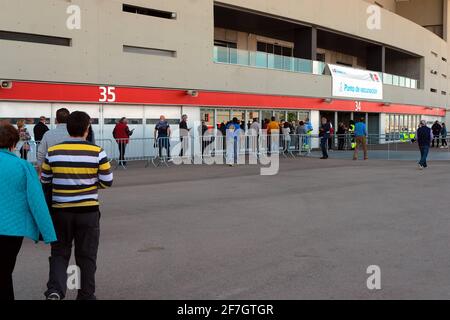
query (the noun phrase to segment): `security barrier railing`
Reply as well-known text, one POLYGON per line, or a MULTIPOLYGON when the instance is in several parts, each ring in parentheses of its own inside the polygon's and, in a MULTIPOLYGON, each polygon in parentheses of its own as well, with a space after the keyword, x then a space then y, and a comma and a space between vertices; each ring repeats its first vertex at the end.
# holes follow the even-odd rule
MULTIPOLYGON (((164 137, 156 138, 110 139, 97 140, 96 144, 104 149, 111 161, 115 163, 115 168, 121 167, 125 168, 129 162, 139 161, 144 162, 146 167, 150 165, 156 166, 168 166, 173 162, 177 164, 194 164, 209 163, 213 157, 216 161, 220 158, 223 163, 236 162, 238 157, 258 159, 264 156, 280 156, 286 158, 306 157, 310 156, 315 157, 320 155, 320 145, 322 137, 314 135, 278 134, 269 135, 265 133, 256 134, 250 131, 244 134, 225 136, 212 132, 201 136, 164 137)), ((371 134, 366 137, 367 150, 381 159, 400 159, 407 154, 410 160, 414 159, 418 150, 415 133, 411 132, 405 132, 394 136, 385 134, 371 134)), ((353 152, 357 140, 352 133, 343 135, 331 135, 327 141, 326 145, 331 157, 335 155, 349 158, 348 152, 353 152)), ((36 163, 38 143, 30 141, 25 151, 20 144, 15 152, 19 156, 24 155, 29 162, 36 163)), ((447 152, 450 161, 450 137, 435 137, 435 146, 440 148, 431 148, 432 152, 447 152)))
POLYGON ((39 144, 39 142, 33 141, 29 141, 25 142, 20 142, 18 143, 14 152, 17 156, 27 160, 28 161, 32 163, 36 163, 37 161, 37 152, 39 144))

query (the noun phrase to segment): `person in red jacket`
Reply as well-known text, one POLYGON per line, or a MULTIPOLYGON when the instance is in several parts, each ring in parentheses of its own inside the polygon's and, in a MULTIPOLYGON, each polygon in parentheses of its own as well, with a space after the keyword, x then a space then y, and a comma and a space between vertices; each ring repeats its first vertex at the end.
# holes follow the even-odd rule
POLYGON ((113 136, 117 143, 119 148, 119 165, 126 166, 127 164, 125 160, 125 157, 126 147, 129 142, 129 138, 133 135, 134 129, 130 130, 128 126, 128 121, 126 117, 123 117, 116 125, 113 131, 113 136))

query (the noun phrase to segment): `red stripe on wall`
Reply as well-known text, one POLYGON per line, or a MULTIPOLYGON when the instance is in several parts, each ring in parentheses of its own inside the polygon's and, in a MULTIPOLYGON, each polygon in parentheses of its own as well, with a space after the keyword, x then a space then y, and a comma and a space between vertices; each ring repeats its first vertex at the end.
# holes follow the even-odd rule
MULTIPOLYGON (((87 103, 120 105, 121 104, 162 105, 175 105, 211 107, 231 107, 265 109, 297 109, 352 112, 356 112, 356 101, 333 99, 331 103, 325 102, 323 98, 314 98, 251 94, 204 91, 199 91, 198 97, 192 97, 184 90, 124 87, 115 87, 114 91, 116 98, 114 102, 99 102, 102 97, 100 86, 87 85, 29 82, 18 81, 13 83, 13 89, 0 89, 0 101, 48 102, 65 103, 87 103)), ((432 108, 424 106, 414 105, 392 104, 387 106, 379 102, 361 101, 361 108, 358 112, 381 113, 414 114, 437 116, 445 116, 446 111, 442 108, 432 108)))

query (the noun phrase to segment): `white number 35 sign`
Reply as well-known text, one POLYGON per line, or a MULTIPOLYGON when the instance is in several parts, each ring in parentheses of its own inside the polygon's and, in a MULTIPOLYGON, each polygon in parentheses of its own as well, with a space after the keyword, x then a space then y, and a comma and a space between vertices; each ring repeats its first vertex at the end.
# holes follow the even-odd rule
POLYGON ((99 87, 100 91, 100 97, 99 102, 115 102, 116 100, 116 98, 115 87, 107 87, 101 86, 103 87, 99 87))

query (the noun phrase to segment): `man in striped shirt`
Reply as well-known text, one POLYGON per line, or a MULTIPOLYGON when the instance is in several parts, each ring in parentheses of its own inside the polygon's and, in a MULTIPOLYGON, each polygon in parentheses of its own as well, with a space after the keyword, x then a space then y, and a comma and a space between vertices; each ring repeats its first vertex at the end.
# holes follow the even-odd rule
POLYGON ((58 239, 52 246, 50 261, 50 276, 45 295, 49 300, 59 300, 64 299, 67 289, 67 270, 71 254, 72 245, 74 241, 76 263, 81 272, 81 288, 78 292, 77 300, 95 300, 95 281, 96 263, 99 240, 99 222, 100 218, 98 190, 112 186, 113 178, 109 161, 105 152, 101 148, 86 141, 90 125, 90 118, 86 113, 77 111, 70 115, 67 122, 67 129, 70 136, 69 140, 49 148, 42 168, 41 179, 43 183, 52 184, 53 192, 53 219, 58 239))

